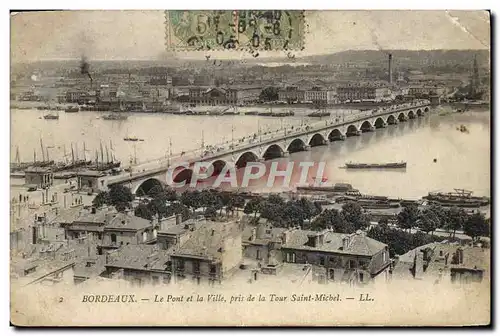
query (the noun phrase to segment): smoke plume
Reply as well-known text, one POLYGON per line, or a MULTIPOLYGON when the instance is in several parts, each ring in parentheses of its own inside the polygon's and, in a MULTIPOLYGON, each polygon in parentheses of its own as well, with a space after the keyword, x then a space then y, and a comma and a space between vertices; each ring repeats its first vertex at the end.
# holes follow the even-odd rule
POLYGON ((82 75, 86 75, 90 78, 91 82, 93 79, 90 73, 90 65, 88 61, 86 56, 82 56, 80 63, 80 70, 82 75))

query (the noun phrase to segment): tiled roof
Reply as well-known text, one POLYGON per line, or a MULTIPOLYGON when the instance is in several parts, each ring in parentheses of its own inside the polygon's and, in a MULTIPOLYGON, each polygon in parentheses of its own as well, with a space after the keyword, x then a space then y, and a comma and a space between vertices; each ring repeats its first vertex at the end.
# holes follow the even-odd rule
POLYGON ((90 277, 98 276, 105 271, 105 255, 99 255, 92 258, 85 258, 75 264, 74 271, 74 276, 79 277, 92 278, 90 277))
POLYGON ((104 229, 107 230, 109 229, 114 230, 122 229, 125 230, 139 230, 147 228, 153 225, 149 220, 139 217, 122 213, 118 213, 105 225, 104 229))
POLYGON ((224 239, 231 236, 235 236, 239 231, 238 225, 234 222, 214 222, 208 221, 195 231, 194 231, 192 235, 173 255, 187 255, 210 259, 217 259, 221 258, 223 251, 224 239))
POLYGON ((125 245, 109 254, 108 257, 108 261, 105 265, 121 268, 129 268, 147 270, 165 270, 167 262, 172 251, 159 250, 156 245, 125 245))
POLYGON ((283 247, 288 248, 307 250, 312 250, 337 253, 359 255, 371 256, 386 248, 387 245, 371 238, 367 237, 364 233, 360 232, 349 234, 343 234, 330 231, 319 232, 304 230, 292 230, 287 235, 286 241, 283 247), (309 236, 317 236, 322 234, 324 235, 323 244, 314 247, 306 245, 309 236), (343 249, 343 238, 349 238, 349 243, 346 249, 343 249))

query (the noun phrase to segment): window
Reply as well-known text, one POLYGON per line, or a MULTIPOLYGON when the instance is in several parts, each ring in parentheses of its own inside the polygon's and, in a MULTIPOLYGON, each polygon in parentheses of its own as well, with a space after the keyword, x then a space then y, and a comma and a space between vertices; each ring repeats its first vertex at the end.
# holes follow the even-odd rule
POLYGON ((319 261, 321 266, 324 266, 325 264, 325 258, 326 257, 322 256, 320 257, 320 261, 319 261))
POLYGON ((216 272, 216 266, 214 265, 210 265, 210 271, 208 271, 212 274, 215 274, 216 272))
POLYGON ((291 252, 288 252, 286 255, 286 261, 289 263, 295 263, 295 253, 291 252))
POLYGON ((117 242, 117 238, 116 234, 111 234, 111 241, 112 243, 116 243, 117 242))
POLYGON ((359 274, 359 280, 360 282, 364 282, 364 273, 362 272, 360 273, 359 274))
POLYGON ((195 273, 199 273, 200 271, 200 262, 198 261, 193 261, 193 272, 195 273))
POLYGON ((354 260, 349 260, 348 264, 348 268, 351 269, 357 268, 356 267, 356 261, 354 260))
POLYGON ((329 279, 333 281, 334 279, 335 281, 335 274, 334 269, 329 269, 329 279))
POLYGON ((261 256, 260 249, 257 249, 256 252, 256 259, 259 260, 261 259, 261 256))

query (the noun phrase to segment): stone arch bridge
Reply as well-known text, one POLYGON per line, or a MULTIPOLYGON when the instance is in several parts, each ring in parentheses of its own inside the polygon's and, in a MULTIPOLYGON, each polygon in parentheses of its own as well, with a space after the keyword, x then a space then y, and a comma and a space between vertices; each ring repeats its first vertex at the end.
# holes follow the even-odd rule
POLYGON ((350 136, 358 136, 365 132, 369 132, 405 121, 423 116, 430 111, 431 107, 429 101, 418 105, 412 104, 387 108, 381 111, 369 111, 361 116, 357 115, 347 120, 328 120, 320 121, 312 126, 305 126, 290 130, 277 131, 273 134, 254 138, 253 141, 242 144, 233 144, 227 150, 203 156, 189 158, 153 169, 116 176, 111 176, 102 183, 103 189, 115 184, 122 184, 128 186, 134 194, 146 193, 153 187, 167 183, 167 171, 169 167, 173 168, 172 178, 174 182, 189 181, 193 174, 193 167, 196 162, 203 162, 210 163, 214 169, 214 173, 220 172, 225 165, 231 165, 237 168, 245 167, 248 163, 262 161, 286 156, 291 153, 308 150, 312 147, 324 145, 334 141, 341 141, 350 136), (175 166, 181 162, 188 163, 190 167, 175 166))

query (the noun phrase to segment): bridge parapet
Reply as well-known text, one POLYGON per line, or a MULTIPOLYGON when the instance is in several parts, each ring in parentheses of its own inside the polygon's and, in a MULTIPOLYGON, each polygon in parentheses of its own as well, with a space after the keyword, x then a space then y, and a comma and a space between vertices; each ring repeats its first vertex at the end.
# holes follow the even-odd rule
MULTIPOLYGON (((173 165, 181 163, 186 163, 190 164, 201 161, 212 161, 224 159, 236 163, 237 158, 246 152, 251 152, 258 153, 258 158, 262 158, 267 148, 277 143, 285 152, 292 141, 299 139, 304 141, 306 151, 313 136, 318 133, 325 139, 328 140, 328 135, 337 128, 344 136, 349 126, 354 125, 360 133, 362 122, 369 120, 372 126, 378 118, 382 116, 388 116, 403 112, 408 112, 413 110, 416 116, 416 109, 423 108, 429 108, 433 105, 428 101, 420 101, 415 103, 410 103, 367 111, 349 116, 341 121, 327 120, 322 120, 310 125, 301 126, 294 129, 288 129, 271 131, 266 134, 262 134, 251 136, 244 136, 245 142, 228 142, 218 144, 211 146, 218 149, 217 151, 203 155, 198 154, 201 149, 181 153, 169 158, 163 158, 146 162, 151 163, 158 161, 159 167, 152 168, 134 173, 129 173, 119 176, 111 176, 106 182, 106 186, 144 179, 164 173, 173 165)), ((399 116, 395 116, 395 120, 390 122, 396 124, 399 116)), ((384 125, 388 124, 388 120, 383 120, 384 125)))

